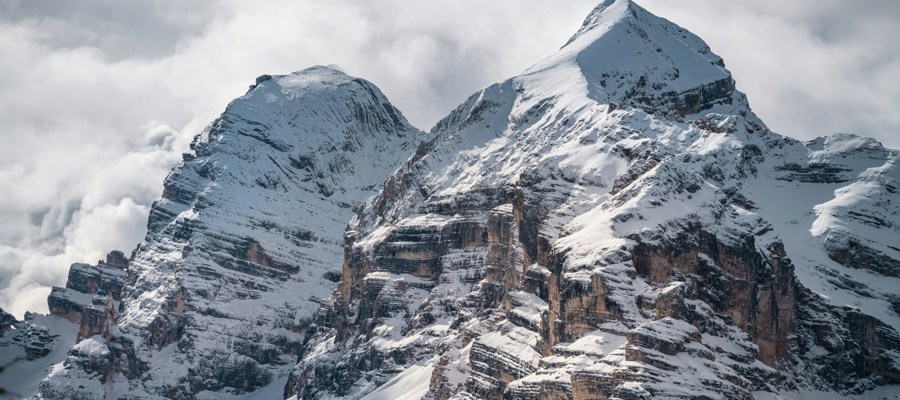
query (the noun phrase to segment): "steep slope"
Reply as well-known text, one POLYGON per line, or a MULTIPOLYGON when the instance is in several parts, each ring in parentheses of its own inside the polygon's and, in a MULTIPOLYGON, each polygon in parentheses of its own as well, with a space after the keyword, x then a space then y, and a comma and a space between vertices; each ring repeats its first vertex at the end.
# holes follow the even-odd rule
POLYGON ((300 356, 313 315, 338 284, 342 254, 342 232, 356 205, 374 193, 382 182, 423 138, 372 84, 327 67, 315 67, 286 76, 261 76, 246 95, 233 101, 222 115, 194 140, 193 149, 166 179, 162 199, 153 204, 146 238, 133 253, 120 306, 110 317, 114 322, 74 345, 64 363, 56 366, 41 386, 37 398, 49 399, 138 398, 213 398, 250 393, 264 397, 280 396, 287 372, 300 356))
POLYGON ((557 53, 516 77, 476 93, 432 129, 433 137, 361 208, 347 229, 344 266, 336 300, 316 320, 320 328, 287 384, 286 393, 301 398, 385 398, 401 392, 411 398, 529 399, 744 398, 794 390, 824 390, 851 394, 900 381, 900 319, 897 308, 900 218, 896 209, 898 152, 852 135, 837 135, 804 143, 772 133, 753 113, 720 59, 697 37, 626 0, 606 0, 595 9, 572 39, 557 53))

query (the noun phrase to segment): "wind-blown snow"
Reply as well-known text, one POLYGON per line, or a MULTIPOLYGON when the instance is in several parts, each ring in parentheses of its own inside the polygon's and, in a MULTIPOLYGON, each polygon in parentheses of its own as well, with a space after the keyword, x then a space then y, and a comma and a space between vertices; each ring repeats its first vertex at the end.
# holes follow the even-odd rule
POLYGON ((391 380, 377 388, 376 390, 362 398, 362 400, 417 400, 423 398, 429 389, 431 375, 433 370, 432 366, 427 365, 415 365, 411 366, 391 380))

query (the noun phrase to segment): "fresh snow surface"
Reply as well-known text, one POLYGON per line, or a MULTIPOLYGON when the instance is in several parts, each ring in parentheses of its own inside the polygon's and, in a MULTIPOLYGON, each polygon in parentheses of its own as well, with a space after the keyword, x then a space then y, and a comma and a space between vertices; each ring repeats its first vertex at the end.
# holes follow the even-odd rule
POLYGON ((379 387, 374 391, 362 398, 362 400, 418 400, 423 398, 428 391, 430 383, 433 366, 427 364, 423 365, 412 365, 392 379, 379 387))
POLYGON ((628 92, 639 79, 658 85, 653 91, 660 92, 681 92, 725 79, 730 79, 730 75, 721 65, 721 58, 712 53, 707 45, 697 36, 647 12, 626 1, 604 0, 586 20, 581 28, 560 51, 538 63, 524 72, 521 78, 527 86, 540 85, 545 94, 553 96, 574 95, 601 103, 618 103, 631 96, 628 92))
POLYGON ((275 378, 269 385, 252 392, 239 395, 229 394, 218 392, 203 391, 198 393, 196 397, 199 400, 274 400, 283 398, 284 387, 287 381, 287 374, 275 378))
POLYGON ((756 400, 893 400, 900 399, 900 385, 887 385, 856 395, 845 395, 832 392, 814 391, 786 392, 776 394, 768 392, 754 392, 753 394, 756 400))
MULTIPOLYGON (((27 322, 35 327, 46 328, 53 339, 52 350, 47 356, 28 361, 25 357, 24 349, 20 346, 8 342, 16 339, 17 331, 7 331, 0 340, 0 365, 7 367, 0 375, 0 387, 4 388, 13 396, 21 398, 30 398, 36 391, 40 382, 47 376, 55 364, 61 363, 66 357, 69 350, 75 343, 78 330, 77 325, 63 318, 48 315, 30 314, 31 318, 27 322)), ((25 326, 26 321, 16 325, 21 328, 25 326)))

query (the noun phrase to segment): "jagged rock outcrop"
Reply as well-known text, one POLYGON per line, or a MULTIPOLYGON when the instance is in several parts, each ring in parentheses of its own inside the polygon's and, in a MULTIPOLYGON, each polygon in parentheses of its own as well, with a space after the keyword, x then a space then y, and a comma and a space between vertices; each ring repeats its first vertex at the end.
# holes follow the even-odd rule
POLYGON ((107 254, 105 262, 98 262, 98 264, 104 264, 120 270, 127 270, 129 264, 129 260, 122 251, 117 250, 113 250, 107 254))
POLYGON ((1 309, 0 310, 0 332, 4 332, 10 330, 18 321, 14 316, 1 309))
POLYGON ((317 330, 312 317, 336 286, 342 252, 342 230, 357 204, 376 191, 380 183, 411 153, 424 134, 411 126, 374 85, 328 67, 315 67, 293 74, 259 79, 246 95, 237 99, 191 145, 193 151, 165 180, 162 198, 151 208, 147 236, 128 260, 118 251, 97 267, 77 264, 71 270, 67 290, 55 290, 50 301, 62 316, 80 315, 79 341, 62 364, 41 385, 37 398, 201 398, 247 394, 264 397, 280 395, 288 371, 302 354, 307 336, 317 330), (98 297, 71 298, 70 292, 110 294, 109 301, 98 297), (110 276, 125 276, 122 266, 128 268, 124 287, 111 284, 110 276), (70 303, 83 305, 77 311, 70 303))
POLYGON ((98 261, 97 265, 92 265, 81 263, 71 264, 65 288, 53 287, 48 299, 50 314, 65 318, 75 323, 81 323, 83 313, 89 308, 96 305, 106 306, 106 297, 116 302, 120 301, 122 290, 125 283, 128 265, 128 260, 121 251, 112 251, 107 256, 106 261, 98 261))
POLYGON ((299 398, 358 397, 415 387, 414 396, 463 399, 752 398, 758 393, 815 389, 850 394, 897 382, 900 320, 895 308, 897 254, 890 238, 897 238, 895 166, 899 153, 870 140, 841 134, 804 143, 772 133, 753 113, 721 61, 699 38, 627 0, 607 0, 597 7, 565 47, 519 76, 477 92, 431 130, 433 135, 360 211, 347 227, 343 273, 334 304, 320 312, 319 329, 287 385, 286 392, 299 398), (423 369, 431 371, 429 387, 414 384, 423 369))

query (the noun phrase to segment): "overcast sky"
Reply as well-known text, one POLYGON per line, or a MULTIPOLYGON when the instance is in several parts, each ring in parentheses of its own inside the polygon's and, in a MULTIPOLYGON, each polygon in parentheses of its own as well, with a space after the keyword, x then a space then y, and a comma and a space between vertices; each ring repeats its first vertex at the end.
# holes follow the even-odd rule
MULTIPOLYGON (((597 0, 432 0, 243 1, 239 0, 123 2, 97 0, 0 1, 0 218, 0 307, 20 317, 27 310, 46 312, 46 297, 51 286, 64 284, 69 264, 76 261, 94 262, 112 248, 129 252, 143 238, 149 206, 161 193, 161 181, 195 134, 261 74, 284 74, 316 64, 338 64, 348 73, 374 81, 414 124, 425 130, 476 89, 515 75, 561 46, 578 27, 597 0)), ((642 6, 697 33, 723 58, 754 109, 771 128, 783 134, 805 139, 836 132, 850 132, 875 137, 891 147, 900 148, 900 2, 892 0, 642 0, 642 6)))

